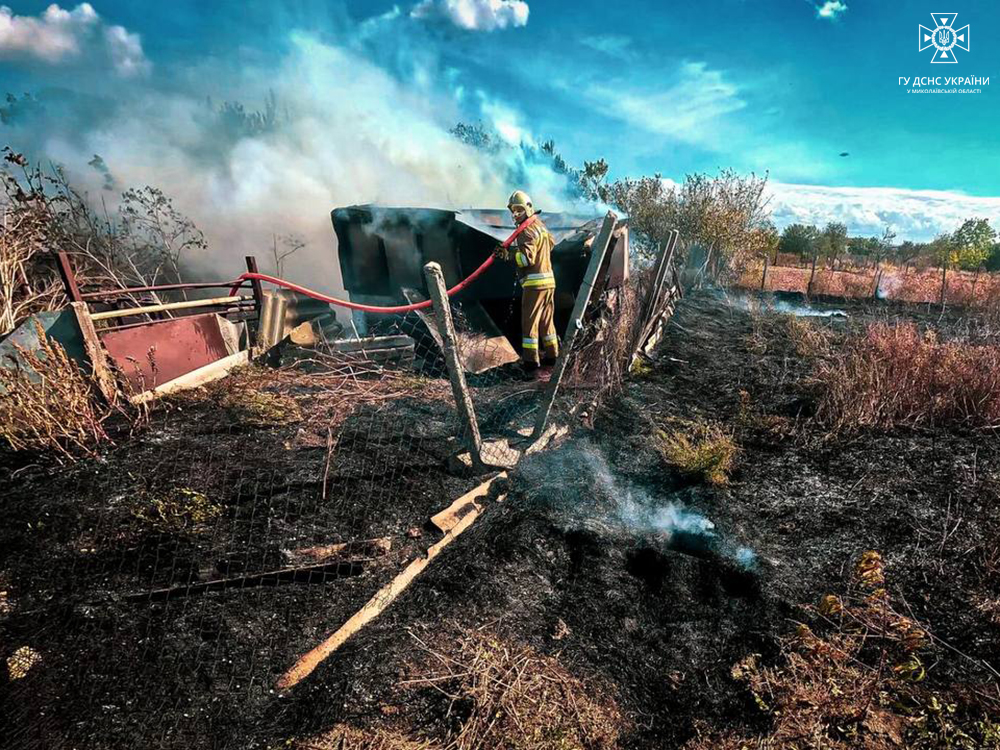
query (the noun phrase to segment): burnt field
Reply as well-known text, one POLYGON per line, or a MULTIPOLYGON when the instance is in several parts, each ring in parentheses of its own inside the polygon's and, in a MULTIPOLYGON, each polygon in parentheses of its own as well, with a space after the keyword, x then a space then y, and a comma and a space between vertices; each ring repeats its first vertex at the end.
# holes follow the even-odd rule
MULTIPOLYGON (((593 415, 562 410, 571 433, 559 446, 526 458, 493 492, 481 516, 394 604, 291 691, 275 685, 292 663, 347 619, 412 558, 439 538, 426 520, 482 480, 456 475, 449 461, 457 428, 446 386, 400 382, 397 397, 358 405, 345 417, 335 416, 304 380, 249 414, 226 399, 226 387, 276 394, 269 378, 247 378, 152 414, 150 424, 96 459, 65 467, 6 457, 0 555, 0 646, 9 668, 0 689, 0 733, 11 747, 370 748, 742 747, 765 741, 773 747, 997 747, 1000 698, 1000 444, 982 405, 949 410, 940 406, 942 383, 934 379, 931 417, 874 399, 870 409, 850 411, 843 400, 864 395, 835 380, 844 353, 875 324, 915 321, 919 342, 968 341, 989 348, 994 333, 979 321, 891 303, 804 306, 787 298, 777 310, 759 300, 696 292, 679 304, 652 366, 639 368, 620 395, 593 415), (303 578, 277 581, 257 574, 286 569, 314 547, 387 539, 390 545, 346 547, 303 578), (198 584, 225 579, 224 590, 199 590, 198 584)), ((510 401, 525 401, 524 389, 511 387, 510 401)), ((960 355, 933 347, 934 357, 960 355)))

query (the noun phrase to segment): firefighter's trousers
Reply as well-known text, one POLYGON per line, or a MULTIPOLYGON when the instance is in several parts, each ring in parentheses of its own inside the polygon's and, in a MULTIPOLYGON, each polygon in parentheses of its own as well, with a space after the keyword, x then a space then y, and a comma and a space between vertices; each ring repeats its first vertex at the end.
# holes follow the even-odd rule
POLYGON ((524 288, 522 294, 522 361, 530 365, 537 365, 542 361, 553 362, 559 354, 559 342, 554 323, 554 289, 540 289, 524 288))

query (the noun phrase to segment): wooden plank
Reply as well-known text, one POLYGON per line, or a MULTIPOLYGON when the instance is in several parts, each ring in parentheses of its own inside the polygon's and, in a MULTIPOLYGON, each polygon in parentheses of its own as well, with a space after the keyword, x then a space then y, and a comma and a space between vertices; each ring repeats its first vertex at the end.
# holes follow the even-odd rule
POLYGON ((446 533, 455 527, 465 515, 473 509, 479 510, 481 509, 477 501, 486 497, 492 484, 497 480, 507 476, 506 471, 501 473, 458 498, 448 507, 431 517, 430 522, 442 532, 446 533))
POLYGON ((150 391, 146 391, 131 398, 132 402, 136 404, 147 403, 168 394, 192 388, 212 382, 228 375, 231 370, 248 362, 248 352, 244 350, 223 358, 165 383, 150 391))
POLYGON ((343 557, 350 556, 371 557, 384 556, 391 550, 392 542, 390 537, 379 538, 366 540, 315 546, 289 551, 285 554, 293 561, 307 559, 319 562, 328 560, 332 557, 343 557))
POLYGON ((324 641, 304 655, 277 681, 278 690, 287 690, 294 687, 307 677, 324 661, 335 652, 355 634, 385 611, 441 551, 472 525, 482 512, 476 507, 466 514, 435 544, 428 549, 426 555, 412 560, 401 573, 376 593, 365 605, 324 641))
POLYGON ((101 312, 91 314, 91 320, 105 320, 172 310, 187 309, 232 304, 252 299, 251 297, 241 296, 228 296, 201 300, 191 300, 179 302, 158 304, 126 309, 101 312))
MULTIPOLYGON (((519 356, 505 336, 501 333, 480 303, 474 300, 465 300, 463 307, 467 325, 473 330, 466 332, 456 332, 457 350, 462 367, 469 373, 479 374, 493 368, 519 361, 519 356)), ((424 309, 414 311, 425 325, 438 346, 443 352, 443 337, 433 312, 424 309)), ((405 299, 411 304, 425 301, 425 297, 416 290, 404 287, 401 290, 405 299)))
POLYGON ((86 354, 91 364, 93 374, 103 397, 109 402, 113 402, 117 397, 117 388, 115 379, 108 364, 107 355, 96 332, 86 303, 81 301, 75 301, 70 303, 80 329, 86 354))
POLYGON ((576 336, 583 327, 583 318, 595 287, 598 282, 598 274, 602 267, 617 220, 615 213, 609 211, 592 246, 588 268, 578 292, 567 330, 550 380, 545 388, 534 427, 533 436, 538 437, 543 434, 564 373, 566 369, 576 336))

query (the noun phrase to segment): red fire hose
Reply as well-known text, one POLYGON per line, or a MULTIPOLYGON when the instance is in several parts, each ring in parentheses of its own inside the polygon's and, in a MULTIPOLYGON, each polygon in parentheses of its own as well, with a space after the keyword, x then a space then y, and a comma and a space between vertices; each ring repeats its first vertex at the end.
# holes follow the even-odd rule
MULTIPOLYGON (((289 281, 265 274, 255 273, 244 273, 236 281, 253 280, 264 281, 287 288, 318 300, 349 309, 375 313, 385 313, 390 314, 405 313, 432 306, 432 300, 406 305, 382 307, 350 302, 320 293, 289 281)), ((451 296, 463 290, 490 267, 496 258, 491 254, 486 261, 465 279, 446 291, 451 296)), ((502 248, 508 248, 521 233, 537 220, 537 216, 531 216, 519 225, 514 231, 502 244, 502 248)), ((233 287, 231 294, 235 294, 239 284, 233 287)))

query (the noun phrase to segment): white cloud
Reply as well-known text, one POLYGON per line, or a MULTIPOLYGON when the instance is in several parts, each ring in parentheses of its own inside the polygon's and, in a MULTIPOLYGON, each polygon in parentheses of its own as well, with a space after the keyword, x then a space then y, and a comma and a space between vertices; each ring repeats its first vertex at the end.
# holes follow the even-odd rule
POLYGON ((887 225, 897 232, 898 240, 926 241, 943 232, 954 231, 967 217, 986 217, 995 225, 1000 224, 1000 197, 977 197, 954 191, 918 190, 890 187, 848 187, 818 186, 770 181, 768 185, 772 215, 779 228, 795 223, 822 225, 832 221, 844 222, 852 234, 879 235, 887 225))
POLYGON ((411 12, 412 17, 431 21, 443 20, 468 31, 490 31, 527 25, 529 13, 529 5, 523 0, 422 0, 411 12))
POLYGON ((817 16, 821 18, 833 20, 837 19, 840 15, 848 10, 848 6, 840 0, 826 0, 822 6, 816 6, 817 16))
POLYGON ((746 107, 735 85, 726 80, 722 72, 709 69, 704 62, 683 62, 673 82, 665 88, 658 90, 642 90, 611 84, 591 84, 583 90, 584 95, 605 114, 652 133, 688 143, 709 146, 721 145, 720 131, 725 129, 721 117, 746 107))
POLYGON ((0 6, 0 59, 19 60, 37 60, 54 65, 73 61, 106 60, 117 73, 123 76, 131 76, 146 72, 150 66, 144 55, 139 37, 120 26, 108 26, 89 3, 81 3, 72 10, 64 10, 57 4, 50 5, 41 16, 18 16, 8 6, 0 6))

